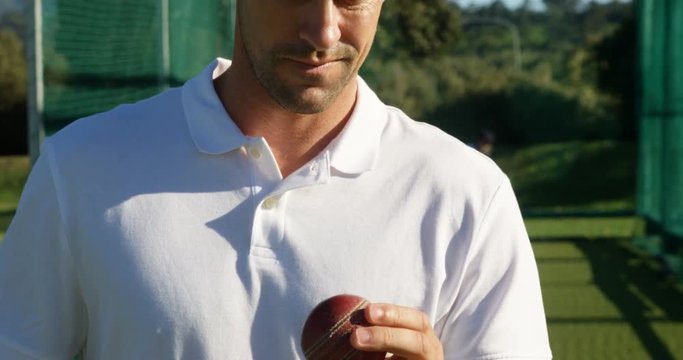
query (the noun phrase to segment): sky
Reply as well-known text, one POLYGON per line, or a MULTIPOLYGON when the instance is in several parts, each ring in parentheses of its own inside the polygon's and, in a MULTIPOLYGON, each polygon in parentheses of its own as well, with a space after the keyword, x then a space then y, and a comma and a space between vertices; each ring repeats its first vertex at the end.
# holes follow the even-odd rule
MULTIPOLYGON (((479 6, 488 5, 494 2, 496 0, 450 0, 456 3, 462 7, 475 6, 479 6)), ((520 6, 525 0, 502 0, 509 8, 515 8, 520 6)), ((539 9, 543 9, 542 0, 532 0, 534 8, 539 9)), ((607 3, 613 0, 581 0, 584 4, 592 2, 603 3, 607 3)), ((630 0, 617 0, 623 2, 630 2, 630 0)))

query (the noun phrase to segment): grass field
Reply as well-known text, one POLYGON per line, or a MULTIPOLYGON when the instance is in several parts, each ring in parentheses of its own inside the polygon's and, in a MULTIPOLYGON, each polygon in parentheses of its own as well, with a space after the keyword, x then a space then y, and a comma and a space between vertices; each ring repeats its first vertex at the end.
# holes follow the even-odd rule
POLYGON ((538 263, 552 348, 556 359, 683 359, 683 290, 680 282, 664 275, 658 263, 635 250, 628 239, 605 238, 599 239, 574 238, 570 239, 537 239, 532 242, 538 263))
MULTIPOLYGON (((587 143, 569 143, 540 145, 521 150, 498 149, 494 158, 511 178, 523 209, 528 213, 538 213, 544 216, 527 216, 525 220, 538 263, 552 348, 556 359, 683 359, 683 285, 664 271, 660 263, 637 250, 630 239, 644 234, 644 223, 638 218, 630 215, 608 216, 589 216, 601 212, 627 212, 634 208, 635 168, 635 145, 604 141, 587 143), (576 215, 552 217, 552 213, 568 211, 576 215)), ((0 157, 0 239, 13 214, 28 168, 26 157, 0 157)))
POLYGON ((520 149, 500 148, 495 150, 493 158, 508 175, 515 189, 520 205, 526 213, 568 211, 591 212, 631 210, 635 207, 635 197, 637 162, 636 144, 603 140, 590 142, 567 142, 535 145, 520 149))
POLYGON ((27 156, 0 156, 0 240, 4 235, 5 229, 7 228, 15 211, 23 186, 26 180, 29 168, 29 161, 27 156))

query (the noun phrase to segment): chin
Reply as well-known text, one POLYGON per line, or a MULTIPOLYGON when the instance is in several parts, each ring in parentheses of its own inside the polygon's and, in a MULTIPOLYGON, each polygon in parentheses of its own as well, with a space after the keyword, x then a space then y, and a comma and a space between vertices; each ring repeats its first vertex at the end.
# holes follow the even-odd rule
POLYGON ((328 109, 331 105, 327 103, 318 102, 304 101, 303 100, 293 104, 292 103, 284 104, 280 103, 281 106, 287 110, 298 114, 311 115, 321 113, 328 109))
POLYGON ((315 114, 323 112, 329 108, 333 104, 340 94, 340 91, 323 90, 316 88, 311 88, 295 93, 288 92, 287 94, 280 93, 278 94, 271 94, 278 104, 289 111, 300 114, 315 114))

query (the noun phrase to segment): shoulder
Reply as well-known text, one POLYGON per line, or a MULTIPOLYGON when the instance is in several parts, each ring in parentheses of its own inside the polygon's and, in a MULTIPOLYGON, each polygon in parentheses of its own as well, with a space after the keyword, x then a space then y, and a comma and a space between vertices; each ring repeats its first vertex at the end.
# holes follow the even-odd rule
MULTIPOLYGON (((431 175, 435 181, 448 182, 454 182, 460 185, 497 187, 506 177, 494 161, 487 156, 474 149, 455 137, 430 124, 413 120, 402 111, 394 107, 387 106, 387 116, 388 120, 383 133, 382 142, 384 148, 399 156, 400 161, 415 167, 421 172, 426 175, 431 175)), ((425 180, 430 177, 425 175, 425 180)))
POLYGON ((184 126, 183 114, 180 89, 170 89, 150 98, 135 103, 120 105, 111 110, 79 119, 49 137, 48 141, 51 147, 64 152, 72 152, 77 153, 97 151, 103 149, 134 147, 138 145, 147 144, 151 145, 163 139, 160 134, 174 132, 184 126))
POLYGON ((77 120, 45 140, 41 153, 47 157, 57 180, 62 184, 62 192, 68 188, 74 191, 80 191, 87 187, 114 181, 122 182, 130 176, 150 172, 152 168, 161 169, 173 165, 173 161, 186 156, 194 146, 188 132, 181 100, 181 92, 177 89, 170 89, 156 96, 131 104, 121 105, 109 111, 77 120))

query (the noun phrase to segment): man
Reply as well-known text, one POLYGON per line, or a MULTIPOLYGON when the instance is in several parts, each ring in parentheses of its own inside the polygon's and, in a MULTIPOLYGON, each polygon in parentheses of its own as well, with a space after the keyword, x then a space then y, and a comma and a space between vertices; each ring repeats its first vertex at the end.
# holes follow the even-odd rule
POLYGON ((508 180, 487 158, 432 127, 412 121, 396 109, 384 106, 356 74, 370 50, 382 4, 382 0, 238 0, 234 61, 219 59, 185 85, 144 101, 76 122, 46 141, 0 251, 0 358, 68 358, 79 352, 93 359, 301 359, 300 331, 308 313, 321 300, 340 293, 358 294, 374 302, 365 313, 372 326, 355 329, 351 341, 356 349, 388 352, 406 359, 550 358, 537 272, 526 232, 508 180))

